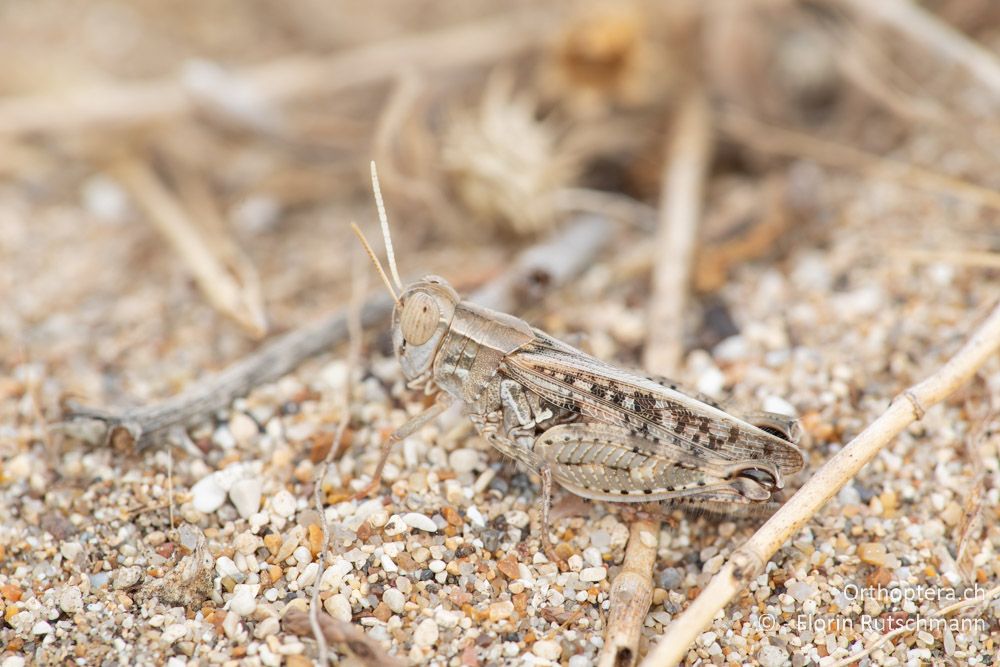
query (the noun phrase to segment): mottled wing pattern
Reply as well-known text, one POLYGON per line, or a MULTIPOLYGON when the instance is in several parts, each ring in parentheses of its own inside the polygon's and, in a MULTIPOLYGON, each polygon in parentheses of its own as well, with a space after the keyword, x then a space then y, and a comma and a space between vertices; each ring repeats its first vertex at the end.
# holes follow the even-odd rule
POLYGON ((536 329, 536 340, 505 358, 500 370, 557 406, 574 411, 594 421, 627 428, 632 435, 631 444, 649 453, 711 472, 714 466, 721 473, 729 462, 760 460, 773 463, 782 473, 790 474, 802 469, 803 455, 794 445, 710 405, 699 402, 649 378, 614 367, 572 348, 536 329))

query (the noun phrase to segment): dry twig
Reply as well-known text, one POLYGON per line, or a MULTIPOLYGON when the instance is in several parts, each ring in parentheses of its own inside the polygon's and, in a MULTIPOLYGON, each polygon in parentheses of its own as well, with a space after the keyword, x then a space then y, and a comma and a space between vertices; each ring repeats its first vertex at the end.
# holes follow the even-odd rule
MULTIPOLYGON (((369 637, 359 628, 353 624, 335 619, 327 613, 323 612, 318 615, 318 625, 325 640, 329 643, 343 645, 364 665, 372 667, 402 667, 405 663, 399 659, 386 653, 379 644, 369 637)), ((313 633, 308 613, 296 608, 292 608, 287 611, 282 619, 282 629, 295 635, 308 637, 313 633)))
MULTIPOLYGON (((71 404, 70 422, 62 425, 63 430, 85 439, 108 442, 117 447, 137 446, 141 448, 151 444, 174 428, 188 426, 217 410, 224 409, 236 398, 244 395, 258 385, 275 380, 289 373, 305 360, 341 344, 348 338, 347 314, 342 310, 318 322, 287 333, 225 369, 201 380, 178 395, 150 405, 119 411, 108 411, 71 404)), ((525 251, 514 263, 511 269, 472 295, 471 300, 489 307, 507 311, 514 310, 516 305, 557 288, 587 268, 608 242, 611 226, 606 220, 592 216, 584 216, 546 241, 525 251)), ((366 301, 361 312, 362 327, 368 329, 383 324, 392 310, 393 300, 383 293, 366 301)))
POLYGON ((857 13, 874 18, 932 48, 935 53, 963 66, 1000 99, 1000 62, 993 53, 967 36, 943 22, 931 13, 912 0, 880 0, 874 3, 867 0, 840 0, 857 13))
POLYGON ((720 572, 716 574, 691 605, 668 628, 657 646, 643 662, 643 667, 660 667, 679 663, 698 634, 710 623, 717 613, 759 573, 774 553, 792 536, 803 527, 816 512, 907 426, 923 417, 924 411, 947 397, 968 381, 1000 348, 1000 300, 990 314, 955 355, 935 373, 896 397, 885 412, 831 459, 743 545, 735 551, 720 572))
POLYGON ((951 176, 897 160, 883 158, 854 147, 817 138, 804 133, 768 124, 739 113, 729 112, 720 115, 720 128, 732 138, 760 151, 792 157, 804 157, 832 167, 857 170, 874 177, 897 182, 913 188, 937 194, 948 195, 978 205, 1000 210, 1000 192, 951 176))
MULTIPOLYGON (((660 196, 660 218, 656 241, 658 261, 654 269, 647 341, 644 364, 647 371, 672 377, 678 369, 683 351, 684 320, 705 183, 712 144, 709 104, 700 86, 692 86, 683 100, 669 138, 660 196)), ((612 584, 605 644, 598 662, 600 667, 631 667, 637 660, 640 631, 652 599, 652 572, 656 559, 660 526, 659 520, 640 520, 632 524, 623 568, 612 584)))
POLYGON ((254 282, 249 291, 234 277, 247 272, 225 264, 222 252, 217 252, 180 202, 171 193, 148 165, 137 160, 127 160, 116 165, 114 172, 144 210, 159 232, 171 245, 187 266, 204 295, 215 308, 235 321, 255 336, 262 336, 267 330, 259 293, 254 282))

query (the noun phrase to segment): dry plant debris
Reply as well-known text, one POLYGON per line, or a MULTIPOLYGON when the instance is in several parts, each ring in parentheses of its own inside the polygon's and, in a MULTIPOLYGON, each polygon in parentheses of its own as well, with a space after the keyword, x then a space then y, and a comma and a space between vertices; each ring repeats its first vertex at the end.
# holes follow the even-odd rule
MULTIPOLYGON (((951 359, 998 298, 1000 134, 995 112, 1000 15, 984 2, 731 2, 527 7, 343 3, 143 2, 38 0, 5 12, 0 29, 0 291, 0 667, 34 664, 309 664, 319 653, 307 612, 314 589, 323 611, 315 618, 333 659, 442 665, 596 665, 603 648, 616 582, 624 569, 632 517, 619 507, 566 504, 553 527, 565 571, 538 553, 537 481, 502 460, 451 414, 422 430, 390 457, 380 498, 348 500, 370 475, 383 437, 424 405, 406 388, 379 332, 386 304, 368 306, 357 374, 348 373, 344 310, 350 291, 347 223, 374 220, 366 173, 373 151, 402 156, 387 192, 403 274, 439 273, 464 290, 620 365, 639 366, 649 339, 650 275, 676 255, 660 250, 647 226, 564 214, 593 208, 599 197, 648 222, 664 169, 664 133, 692 76, 707 90, 718 141, 707 172, 691 293, 680 314, 678 379, 737 405, 799 414, 810 457, 801 485, 886 410, 892 398, 951 359), (525 133, 548 132, 528 186, 488 206, 532 233, 517 241, 467 200, 451 197, 443 158, 463 126, 454 111, 482 102, 525 133), (125 156, 205 228, 179 256, 151 224, 165 211, 115 168, 125 156), (63 425, 73 404, 107 406, 89 435, 63 425), (255 327, 265 311, 273 340, 258 344, 233 317, 255 327), (111 447, 102 440, 114 418, 152 415, 159 421, 125 420, 111 447), (509 71, 517 86, 492 98, 488 82, 509 71), (602 139, 576 152, 561 132, 602 139), (227 271, 235 287, 206 276, 227 271)), ((986 357, 973 387, 947 398, 907 426, 762 564, 763 569, 677 653, 686 665, 993 664, 1000 645, 1000 437, 995 410, 1000 388, 1000 357, 986 357)), ((649 612, 629 623, 641 659, 767 519, 675 514, 641 545, 653 560, 649 612)))

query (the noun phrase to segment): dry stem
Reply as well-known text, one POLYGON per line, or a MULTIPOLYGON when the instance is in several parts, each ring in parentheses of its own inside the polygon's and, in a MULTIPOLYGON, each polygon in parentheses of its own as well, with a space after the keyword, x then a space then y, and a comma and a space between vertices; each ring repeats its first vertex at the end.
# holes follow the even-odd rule
MULTIPOLYGON (((62 429, 84 439, 103 440, 117 446, 137 445, 141 448, 154 442, 174 428, 187 426, 228 405, 260 384, 273 381, 289 373, 306 359, 329 350, 345 341, 348 336, 346 313, 342 310, 318 322, 287 333, 225 369, 200 380, 181 393, 159 402, 122 411, 108 411, 71 404, 70 422, 61 424, 62 429)), ((543 294, 557 288, 590 266, 609 238, 611 225, 604 219, 589 215, 581 217, 549 239, 524 251, 514 262, 512 268, 472 295, 471 300, 492 308, 509 311, 527 299, 537 299, 543 294)), ((361 314, 362 327, 366 329, 384 325, 393 305, 392 299, 381 293, 365 302, 361 314)))
POLYGON ((1000 62, 992 52, 942 21, 915 2, 908 0, 840 0, 855 12, 878 20, 930 47, 938 54, 967 68, 970 73, 1000 98, 1000 62))
POLYGON ((806 157, 822 164, 843 169, 855 169, 877 178, 898 182, 907 186, 937 194, 949 195, 974 204, 1000 210, 1000 192, 954 177, 900 161, 883 158, 853 147, 824 140, 796 131, 767 124, 740 113, 730 112, 721 115, 720 127, 734 139, 760 151, 793 157, 806 157))
POLYGON ((213 307, 238 323, 256 337, 266 332, 266 323, 263 317, 263 305, 255 300, 260 294, 253 289, 248 291, 235 279, 236 270, 231 271, 183 206, 146 163, 135 160, 127 160, 116 165, 114 171, 162 235, 185 263, 201 290, 213 307))
POLYGON ((735 551, 720 572, 716 574, 695 601, 667 629, 660 642, 643 663, 643 667, 659 667, 678 664, 700 632, 711 623, 716 614, 756 576, 775 552, 807 523, 811 517, 886 445, 911 423, 922 418, 925 410, 946 398, 969 380, 1000 348, 1000 302, 997 302, 990 314, 955 355, 935 373, 896 397, 885 412, 831 459, 743 545, 735 551))
MULTIPOLYGON (((705 183, 712 144, 712 137, 708 103, 700 86, 692 86, 687 92, 673 125, 668 143, 661 188, 659 226, 656 239, 656 253, 659 259, 654 269, 644 365, 649 372, 671 376, 678 370, 683 350, 684 320, 705 183)), ((656 559, 660 526, 659 520, 642 520, 632 524, 623 568, 612 584, 605 644, 598 661, 599 667, 631 667, 637 661, 640 632, 651 602, 653 589, 652 572, 656 559)))
MULTIPOLYGON (((365 45, 324 57, 306 55, 290 56, 244 71, 234 71, 233 77, 243 82, 261 101, 276 104, 300 98, 330 94, 355 86, 380 82, 398 74, 400 62, 424 70, 464 67, 497 62, 534 46, 546 35, 551 24, 552 12, 547 10, 534 10, 507 14, 445 29, 396 38, 384 42, 365 45)), ((196 112, 200 107, 199 100, 182 81, 170 80, 97 86, 71 91, 60 91, 0 100, 0 136, 40 132, 67 132, 103 127, 123 128, 172 119, 196 112)))

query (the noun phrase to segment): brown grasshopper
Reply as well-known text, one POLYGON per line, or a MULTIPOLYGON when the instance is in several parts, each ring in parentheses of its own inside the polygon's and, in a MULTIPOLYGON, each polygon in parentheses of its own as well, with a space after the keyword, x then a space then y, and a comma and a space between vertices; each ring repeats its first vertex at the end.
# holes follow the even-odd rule
POLYGON ((582 498, 632 503, 664 501, 730 514, 737 507, 768 502, 784 484, 784 477, 802 469, 804 456, 796 446, 795 420, 766 412, 743 420, 728 413, 712 399, 683 392, 676 383, 607 364, 506 313, 497 312, 463 300, 444 278, 429 275, 403 288, 398 275, 374 163, 371 175, 388 258, 396 290, 357 225, 352 225, 395 302, 392 323, 393 346, 409 388, 436 395, 436 402, 386 438, 372 481, 357 497, 367 496, 378 487, 385 462, 394 444, 408 437, 440 415, 456 400, 461 401, 479 434, 499 450, 540 475, 542 540, 546 553, 555 561, 549 535, 549 515, 553 481, 582 498))

